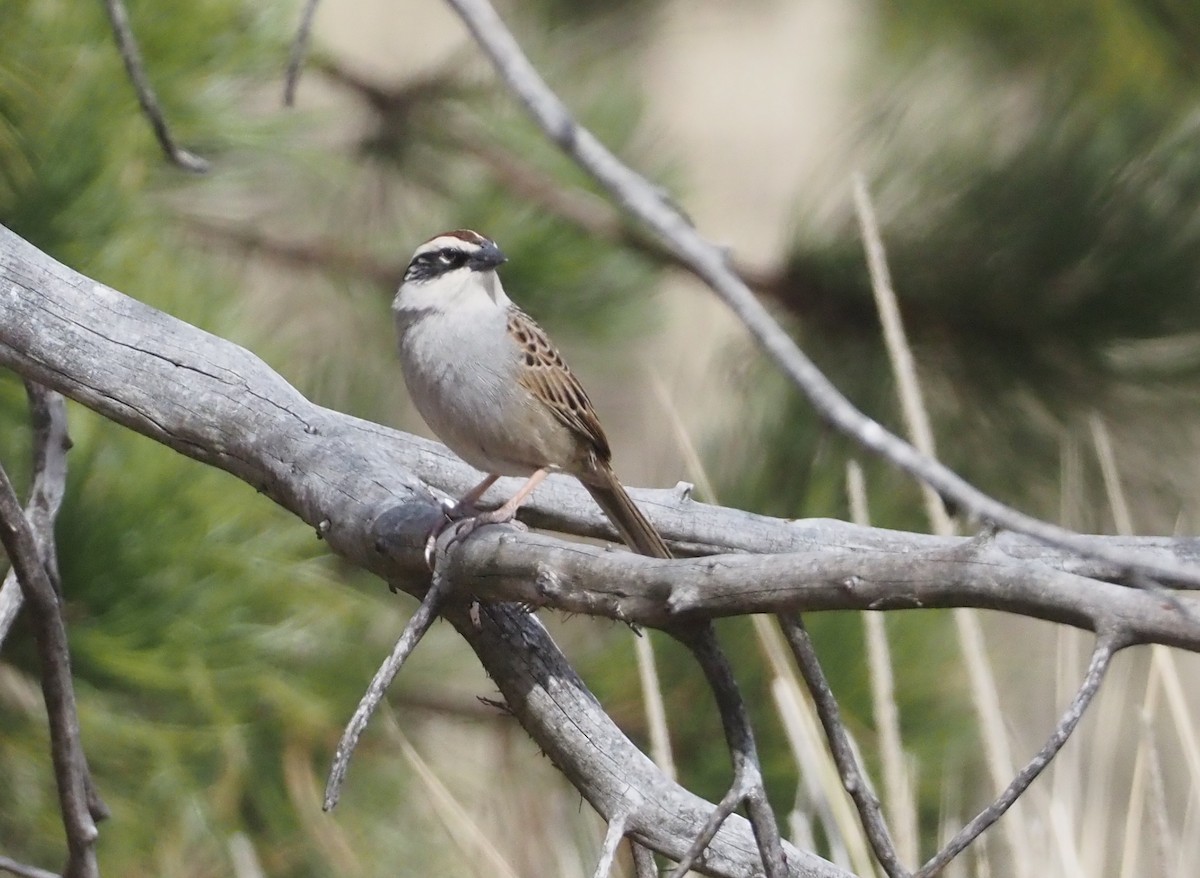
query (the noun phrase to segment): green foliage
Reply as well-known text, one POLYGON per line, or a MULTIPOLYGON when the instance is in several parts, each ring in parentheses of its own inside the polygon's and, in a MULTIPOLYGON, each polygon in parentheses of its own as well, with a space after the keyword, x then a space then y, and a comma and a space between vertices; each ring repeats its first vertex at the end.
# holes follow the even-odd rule
MULTIPOLYGON (((326 59, 324 78, 357 95, 356 109, 262 120, 243 109, 278 84, 294 5, 202 0, 170 14, 147 0, 129 6, 151 79, 180 142, 214 161, 212 179, 192 179, 165 165, 122 69, 100 4, 10 0, 0 32, 0 222, 79 270, 260 352, 316 401, 390 423, 403 408, 386 306, 412 247, 441 228, 479 227, 510 254, 505 286, 558 336, 579 332, 605 350, 646 324, 657 267, 616 240, 620 228, 572 221, 545 190, 595 208, 596 188, 496 91, 453 66, 399 84, 355 82, 326 59), (215 217, 235 232, 197 246, 196 221, 215 217), (245 229, 305 250, 307 261, 236 234, 245 229)), ((1199 331, 1196 204, 1200 179, 1189 101, 1194 99, 1196 11, 1171 1, 1043 4, 925 2, 884 6, 890 78, 937 34, 992 76, 1016 69, 1033 95, 1021 114, 1002 111, 965 138, 930 138, 928 125, 903 143, 904 121, 880 112, 868 134, 888 156, 872 177, 898 291, 949 462, 1007 499, 1047 504, 1064 431, 1094 407, 1127 414, 1129 392, 1192 387, 1200 357, 1186 343, 1165 359, 1156 345, 1199 331)), ((342 723, 410 606, 333 561, 313 534, 243 485, 73 408, 70 486, 59 533, 83 729, 100 788, 116 816, 101 835, 102 866, 110 875, 228 875, 232 839, 248 838, 270 876, 392 873, 400 860, 412 871, 446 871, 445 859, 421 835, 432 819, 396 752, 359 751, 349 796, 333 822, 316 814, 316 792, 342 723)), ((706 449, 723 501, 783 516, 846 515, 844 464, 858 451, 819 422, 779 376, 765 367, 745 372, 738 432, 706 449)), ((862 409, 899 429, 857 232, 847 214, 799 236, 771 294, 807 350, 862 409)), ((632 27, 643 35, 656 4, 569 4, 548 0, 513 11, 537 62, 587 124, 619 152, 634 152, 641 109, 635 72, 622 54, 632 27)), ((0 846, 5 854, 52 866, 61 838, 29 631, 18 627, 0 653, 0 790, 0 846)), ((947 624, 925 613, 890 620, 908 742, 924 766, 971 761, 947 624)), ((729 761, 707 691, 689 656, 657 637, 668 703, 684 781, 711 798, 724 793, 729 761)), ((774 801, 789 802, 796 780, 748 623, 735 620, 721 629, 754 712, 774 801)), ((842 614, 808 620, 854 733, 871 739, 859 619, 842 614)), ((622 628, 583 660, 586 677, 625 728, 639 730, 642 713, 622 628)), ((866 462, 875 524, 922 528, 916 488, 884 466, 866 462)), ((0 438, 5 466, 21 482, 28 443, 20 383, 0 380, 0 438)), ((940 775, 921 771, 925 825, 932 826, 940 775)), ((411 667, 400 685, 432 687, 411 667)), ((460 669, 436 668, 437 683, 460 669)))
MULTIPOLYGON (((214 162, 209 179, 190 177, 166 164, 125 76, 101 6, 20 0, 0 25, 0 221, 70 266, 193 323, 253 347, 318 401, 387 422, 402 410, 387 307, 395 282, 332 269, 324 276, 266 273, 229 249, 196 246, 195 220, 251 212, 251 224, 288 241, 322 239, 359 254, 379 253, 400 268, 418 242, 439 229, 471 224, 495 235, 512 257, 511 291, 549 323, 571 323, 612 339, 637 319, 613 305, 645 297, 654 273, 644 261, 525 205, 441 125, 447 107, 489 136, 503 130, 505 146, 549 181, 582 181, 515 112, 499 108, 496 92, 469 85, 423 91, 360 142, 333 144, 313 133, 335 124, 327 117, 256 118, 245 109, 280 76, 295 9, 291 5, 205 0, 168 15, 152 2, 133 2, 128 9, 151 79, 178 141, 214 162)), ((249 842, 267 875, 393 874, 396 861, 415 872, 445 872, 459 855, 427 841, 433 818, 423 795, 407 792, 413 773, 392 746, 374 753, 378 723, 366 735, 336 817, 319 813, 319 790, 341 727, 412 604, 333 560, 311 531, 240 483, 72 406, 70 480, 58 532, 83 735, 97 784, 115 816, 101 828, 100 857, 105 874, 171 876, 227 875, 238 838, 249 842)), ((30 632, 20 621, 0 653, 0 790, 0 851, 50 867, 61 861, 62 839, 30 632)), ((5 466, 23 485, 29 425, 19 381, 0 380, 0 438, 5 466)), ((590 120, 619 142, 630 138, 638 108, 614 76, 603 85, 583 83, 590 120)), ((429 689, 462 671, 437 658, 441 628, 430 635, 392 694, 429 689)), ((471 662, 459 646, 454 663, 471 662)))
POLYGON ((878 5, 895 46, 905 53, 925 54, 931 44, 966 43, 967 52, 989 60, 1000 72, 1049 70, 1072 83, 1072 92, 1112 99, 1130 99, 1169 104, 1195 93, 1196 74, 1200 69, 1200 55, 1195 51, 1200 30, 1200 14, 1194 4, 1172 0, 1067 0, 1049 5, 1028 0, 966 0, 920 0, 916 2, 882 2, 878 5))
MULTIPOLYGON (((100 861, 106 873, 135 876, 229 874, 227 843, 236 832, 247 835, 272 875, 340 875, 343 866, 308 830, 319 776, 363 683, 403 622, 398 601, 381 597, 377 581, 361 592, 306 528, 238 482, 72 407, 70 481, 58 532, 81 720, 97 783, 114 815, 102 834, 100 861)), ((128 85, 101 6, 37 1, 0 18, 0 221, 71 266, 217 332, 237 319, 235 290, 200 251, 182 246, 163 184, 182 192, 204 184, 166 167, 128 85)), ((250 79, 283 57, 272 6, 205 0, 176 15, 155 14, 155 4, 133 3, 130 10, 155 87, 181 141, 219 159, 263 128, 234 109, 257 85, 250 79)), ((0 846, 6 855, 50 866, 62 860, 62 838, 30 632, 19 620, 0 663, 0 787, 9 792, 0 803, 0 846)), ((0 383, 0 431, 5 465, 20 481, 28 451, 28 421, 18 381, 0 383)), ((361 755, 358 795, 397 794, 407 776, 390 757, 371 770, 370 746, 361 755)), ((384 859, 406 848, 398 838, 375 847, 384 859)), ((351 800, 345 813, 366 827, 360 807, 351 800)))

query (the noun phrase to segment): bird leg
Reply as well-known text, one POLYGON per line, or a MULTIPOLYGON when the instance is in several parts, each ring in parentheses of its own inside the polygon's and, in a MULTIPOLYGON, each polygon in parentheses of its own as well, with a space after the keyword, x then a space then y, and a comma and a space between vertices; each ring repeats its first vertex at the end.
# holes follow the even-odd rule
POLYGON ((428 566, 433 570, 437 540, 451 525, 455 528, 449 544, 464 539, 478 527, 486 524, 505 523, 512 521, 518 509, 548 474, 548 469, 542 468, 531 474, 524 485, 505 503, 495 510, 479 513, 456 520, 451 517, 465 508, 473 508, 474 504, 491 485, 498 479, 498 475, 491 475, 465 495, 452 509, 446 511, 446 520, 433 529, 426 541, 425 558, 428 566))
POLYGON ((545 467, 531 474, 524 485, 502 506, 492 511, 478 514, 471 519, 479 524, 504 523, 511 521, 522 504, 546 477, 549 472, 545 467))
MULTIPOLYGON (((466 493, 455 504, 442 508, 447 520, 453 521, 462 518, 476 510, 476 505, 486 491, 498 480, 499 476, 495 474, 490 474, 466 493)), ((438 531, 444 530, 444 526, 438 531)))

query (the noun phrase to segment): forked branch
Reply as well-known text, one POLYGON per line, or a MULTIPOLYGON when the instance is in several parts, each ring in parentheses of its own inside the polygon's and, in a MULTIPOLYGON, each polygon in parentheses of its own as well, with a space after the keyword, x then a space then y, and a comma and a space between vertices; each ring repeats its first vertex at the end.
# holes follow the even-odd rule
POLYGON ((544 133, 630 213, 662 239, 667 247, 698 276, 731 308, 765 352, 812 404, 822 418, 867 449, 930 486, 977 519, 1112 564, 1131 580, 1149 576, 1168 586, 1200 588, 1200 566, 1132 553, 1115 553, 1082 538, 1079 534, 1020 512, 977 489, 940 462, 926 456, 857 409, 804 354, 732 268, 723 249, 703 238, 661 190, 623 163, 571 115, 566 106, 538 73, 488 0, 446 0, 461 18, 500 76, 544 133))
POLYGON ((727 658, 720 647, 713 624, 707 622, 702 624, 668 629, 669 633, 687 647, 701 667, 714 694, 734 769, 734 776, 729 789, 672 874, 673 878, 683 878, 702 855, 723 823, 741 803, 745 803, 767 878, 780 878, 788 873, 777 823, 765 792, 761 766, 748 713, 727 658))
POLYGON ((1117 626, 1100 631, 1097 637, 1089 666, 1080 687, 1044 746, 1017 775, 997 799, 967 824, 932 858, 915 874, 914 878, 932 878, 1007 811, 1049 764, 1069 738, 1098 691, 1114 655, 1128 643, 1124 634, 1117 626))
MULTIPOLYGON (((65 403, 59 394, 31 381, 26 381, 25 385, 30 404, 33 439, 33 477, 25 513, 30 522, 38 553, 55 590, 61 592, 58 576, 54 526, 66 487, 66 453, 69 449, 65 403)), ((0 646, 2 646, 24 601, 15 568, 11 568, 0 587, 0 646)))
POLYGON ((0 539, 15 571, 33 622, 40 664, 43 695, 49 720, 51 751, 66 837, 68 855, 64 878, 99 878, 95 844, 98 834, 93 816, 94 797, 80 733, 65 624, 58 595, 39 553, 37 541, 5 471, 0 467, 0 539))

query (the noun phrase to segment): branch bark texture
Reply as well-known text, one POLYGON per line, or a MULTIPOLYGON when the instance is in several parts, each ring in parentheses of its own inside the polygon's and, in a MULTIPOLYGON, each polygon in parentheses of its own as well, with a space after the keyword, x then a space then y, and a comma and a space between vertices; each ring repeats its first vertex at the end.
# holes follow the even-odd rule
MULTIPOLYGON (((30 523, 39 556, 54 589, 61 593, 58 571, 54 532, 54 525, 66 488, 66 453, 71 445, 67 432, 65 401, 60 395, 33 382, 25 381, 33 428, 33 478, 25 514, 30 523)), ((0 587, 0 646, 4 643, 24 601, 14 568, 10 570, 0 587)))
MULTIPOLYGON (((313 405, 253 354, 95 282, 58 263, 0 227, 0 363, 192 458, 230 472, 304 520, 339 554, 419 597, 429 585, 422 549, 430 525, 441 515, 435 495, 457 496, 478 480, 478 474, 436 444, 313 405)), ((1097 630, 1119 630, 1122 643, 1157 642, 1200 651, 1200 626, 1150 592, 1128 586, 1123 565, 1085 558, 1011 534, 976 539, 927 537, 820 520, 789 522, 694 502, 686 485, 669 490, 631 492, 678 552, 716 556, 665 562, 500 527, 482 528, 447 557, 447 574, 464 592, 660 626, 742 613, 967 606, 988 607, 1097 630)), ((460 601, 444 612, 475 651, 524 728, 604 818, 624 815, 629 838, 678 860, 704 825, 714 806, 671 782, 616 728, 535 618, 504 604, 485 604, 478 628, 460 601)), ((572 479, 550 479, 522 516, 533 525, 580 535, 612 536, 602 516, 572 479)), ((734 814, 723 824, 696 870, 717 875, 754 875, 762 866, 748 822, 734 814)), ((1192 562, 1198 555, 1197 540, 1085 537, 1115 555, 1128 549, 1174 562, 1192 562)), ((846 875, 829 863, 785 844, 787 875, 846 875)))
MULTIPOLYGON (((232 473, 306 521, 340 555, 418 596, 425 592, 429 575, 422 556, 426 532, 441 511, 420 473, 441 489, 462 492, 477 475, 440 446, 313 405, 253 354, 80 275, 42 253, 6 229, 0 228, 0 363, 190 457, 232 473)), ((677 859, 700 830, 713 806, 670 781, 621 733, 581 681, 536 618, 504 605, 484 606, 479 628, 456 603, 444 612, 468 642, 528 733, 604 818, 626 813, 629 838, 677 859)), ((713 875, 752 876, 761 868, 757 846, 747 821, 735 814, 722 827, 697 870, 713 875)), ((788 875, 830 878, 847 874, 818 857, 785 844, 788 875)), ((555 497, 583 506, 583 490, 560 484, 547 491, 538 507, 555 497)), ((604 534, 598 515, 578 522, 577 530, 604 534)), ((513 531, 494 528, 498 537, 511 538, 513 531)))
POLYGON ((1152 585, 1155 577, 1164 584, 1200 588, 1200 566, 1133 552, 1115 553, 1064 528, 1017 511, 976 488, 940 462, 925 455, 856 408, 793 341, 734 270, 724 249, 705 239, 675 204, 659 189, 620 160, 586 128, 578 123, 531 63, 488 0, 446 0, 460 17, 505 84, 547 137, 618 202, 626 212, 648 228, 732 310, 767 355, 810 402, 821 417, 862 446, 932 488, 984 522, 1033 537, 1045 543, 1096 557, 1121 569, 1123 575, 1152 585))
POLYGON ((49 721, 51 752, 66 837, 68 856, 63 878, 100 878, 95 848, 98 832, 93 818, 91 782, 82 744, 70 665, 68 641, 59 598, 39 552, 38 543, 6 473, 0 467, 0 539, 16 574, 32 616, 39 657, 43 696, 49 721))

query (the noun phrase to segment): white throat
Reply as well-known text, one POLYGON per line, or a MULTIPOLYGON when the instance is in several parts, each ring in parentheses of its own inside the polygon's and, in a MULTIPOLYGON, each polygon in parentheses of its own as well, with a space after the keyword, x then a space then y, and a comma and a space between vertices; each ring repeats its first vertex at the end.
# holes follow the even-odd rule
POLYGON ((414 316, 432 311, 472 311, 484 309, 507 309, 511 304, 495 271, 473 271, 467 268, 461 268, 425 281, 408 281, 401 285, 393 302, 393 309, 399 318, 408 315, 414 316))

